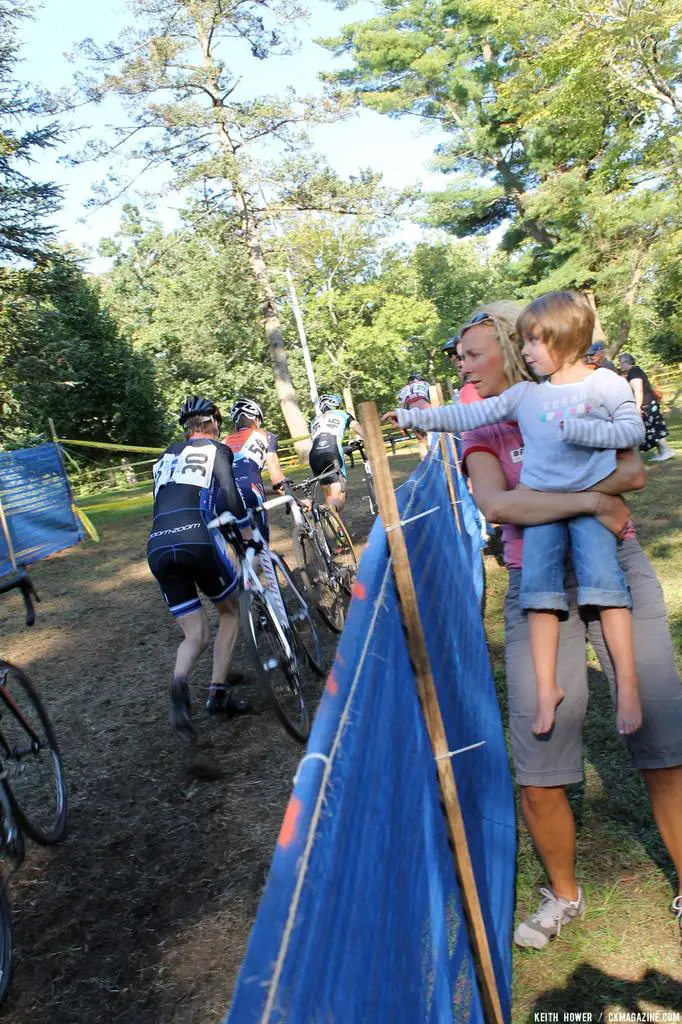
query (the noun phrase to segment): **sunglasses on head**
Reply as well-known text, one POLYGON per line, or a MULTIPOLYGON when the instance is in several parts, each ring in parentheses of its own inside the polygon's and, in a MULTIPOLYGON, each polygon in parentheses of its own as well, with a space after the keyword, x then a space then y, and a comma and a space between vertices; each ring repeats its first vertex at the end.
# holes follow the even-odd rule
POLYGON ((466 331, 473 327, 485 322, 493 323, 493 318, 486 312, 479 312, 473 316, 470 320, 461 327, 457 337, 457 342, 461 339, 466 331))

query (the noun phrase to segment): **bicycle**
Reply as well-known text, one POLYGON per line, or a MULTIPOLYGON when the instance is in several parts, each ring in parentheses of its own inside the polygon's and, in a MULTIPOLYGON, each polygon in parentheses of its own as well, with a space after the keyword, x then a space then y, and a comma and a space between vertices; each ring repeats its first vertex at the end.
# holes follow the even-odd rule
MULTIPOLYGON (((375 516, 378 510, 371 466, 363 443, 360 439, 350 443, 344 447, 344 454, 349 456, 352 468, 354 464, 353 456, 357 451, 362 461, 365 474, 365 482, 367 490, 367 500, 369 501, 370 515, 375 516)), ((394 452, 395 446, 391 437, 390 442, 394 452)))
MULTIPOLYGON (((68 815, 66 786, 58 743, 44 707, 28 676, 10 662, 0 659, 0 848, 14 864, 7 879, 0 879, 0 1004, 6 998, 11 979, 12 957, 11 914, 7 893, 8 878, 23 864, 25 853, 24 833, 43 845, 54 845, 66 837, 68 815), (49 782, 50 800, 46 801, 33 782, 41 769, 49 782)), ((0 594, 19 588, 25 604, 27 625, 32 626, 35 620, 34 602, 40 600, 26 572, 21 568, 11 578, 0 582, 0 594)))
POLYGON ((315 493, 318 484, 327 480, 330 474, 323 474, 317 477, 312 477, 292 486, 292 491, 303 491, 308 508, 301 502, 295 500, 291 506, 294 522, 292 541, 295 558, 307 596, 327 626, 336 634, 341 633, 345 620, 345 604, 350 597, 357 567, 357 559, 350 536, 342 520, 336 512, 316 500, 315 493))
POLYGON ((314 674, 320 678, 325 675, 325 660, 320 637, 305 600, 299 592, 283 559, 268 547, 259 529, 255 511, 270 510, 282 505, 296 503, 291 494, 265 501, 258 510, 248 510, 251 537, 245 537, 232 513, 225 512, 207 524, 210 529, 223 528, 223 536, 233 546, 238 562, 240 623, 248 654, 254 666, 259 683, 285 729, 297 740, 304 742, 309 735, 311 722, 303 691, 303 660, 307 663, 314 674))

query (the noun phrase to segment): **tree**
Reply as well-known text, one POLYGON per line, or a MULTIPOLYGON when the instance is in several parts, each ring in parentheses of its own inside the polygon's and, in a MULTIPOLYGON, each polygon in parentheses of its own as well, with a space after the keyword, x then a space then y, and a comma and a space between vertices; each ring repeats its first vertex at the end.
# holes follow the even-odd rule
POLYGON ((46 430, 48 416, 53 418, 62 436, 86 437, 90 440, 146 444, 163 442, 166 432, 158 400, 152 364, 144 354, 134 352, 130 343, 120 336, 111 318, 101 308, 98 284, 89 282, 72 259, 56 253, 35 268, 24 270, 0 269, 0 378, 3 395, 3 442, 19 443, 46 430))
POLYGON ((53 229, 45 220, 59 208, 62 192, 54 183, 33 181, 26 169, 38 151, 55 145, 61 140, 63 133, 54 121, 44 122, 45 108, 40 99, 30 95, 14 78, 19 49, 17 30, 20 23, 29 16, 29 8, 19 0, 0 0, 0 262, 20 259, 32 261, 43 257, 53 236, 53 229), (33 126, 26 129, 17 127, 33 120, 33 126))
MULTIPOLYGON (((89 40, 80 49, 98 68, 97 78, 79 80, 86 97, 97 102, 110 93, 122 97, 133 125, 117 129, 112 142, 92 144, 84 155, 108 157, 124 151, 145 170, 165 165, 172 170, 175 188, 190 188, 207 211, 232 210, 237 214, 240 235, 257 288, 262 319, 282 413, 292 436, 307 434, 307 423, 299 408, 289 368, 283 333, 262 233, 263 217, 283 210, 317 207, 347 209, 349 192, 331 172, 314 160, 296 157, 304 144, 299 133, 301 125, 329 117, 332 107, 328 101, 306 102, 292 96, 239 98, 239 79, 227 63, 226 48, 243 42, 257 61, 287 49, 282 33, 301 14, 294 4, 281 0, 269 5, 253 0, 133 0, 137 26, 124 32, 120 42, 99 49, 89 40), (275 149, 277 157, 286 156, 284 164, 265 163, 263 155, 267 143, 275 149)), ((350 201, 376 190, 373 175, 363 175, 350 187, 350 201)))
POLYGON ((188 211, 180 227, 165 234, 158 222, 146 220, 135 206, 127 206, 118 236, 101 244, 100 252, 114 258, 114 266, 102 282, 103 303, 123 333, 132 340, 135 349, 152 360, 168 421, 176 419, 178 406, 187 394, 205 392, 220 403, 230 403, 238 394, 249 394, 263 403, 269 424, 278 430, 283 424, 272 373, 268 364, 267 346, 258 314, 258 296, 245 251, 234 229, 235 214, 198 217, 188 211))
POLYGON ((329 77, 364 104, 392 116, 415 115, 440 127, 449 138, 437 148, 436 164, 453 179, 448 189, 429 197, 427 220, 462 236, 503 228, 502 249, 513 255, 517 286, 529 296, 551 287, 593 287, 614 339, 614 352, 626 342, 632 330, 642 331, 642 290, 650 291, 663 236, 670 230, 680 203, 680 57, 679 10, 672 0, 569 0, 564 4, 535 0, 519 5, 513 0, 478 0, 465 4, 433 3, 422 0, 395 0, 378 17, 347 27, 340 38, 326 42, 334 51, 353 58, 353 67, 329 77))

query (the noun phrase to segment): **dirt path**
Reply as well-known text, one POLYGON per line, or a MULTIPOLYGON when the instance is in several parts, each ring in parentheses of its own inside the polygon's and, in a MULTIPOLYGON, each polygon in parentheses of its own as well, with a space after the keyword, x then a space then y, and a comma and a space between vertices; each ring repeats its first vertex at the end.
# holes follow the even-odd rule
MULTIPOLYGON (((186 754, 167 726, 165 692, 179 635, 148 571, 144 555, 149 516, 147 510, 100 522, 101 545, 86 544, 35 567, 32 574, 42 598, 34 630, 21 630, 21 600, 15 595, 0 604, 3 655, 28 669, 45 700, 63 749, 70 799, 70 835, 65 845, 49 851, 30 845, 26 864, 11 883, 16 964, 11 994, 2 1018, 8 1024, 124 1024, 206 1024, 222 1020, 245 947, 301 750, 268 712, 228 723, 206 718, 199 706, 211 666, 206 653, 195 676, 196 717, 202 738, 198 755, 186 754), (221 772, 218 781, 198 781, 190 772, 198 759, 221 772)), ((355 541, 364 542, 370 525, 359 471, 352 473, 347 518, 355 541)), ((289 543, 287 519, 277 514, 272 546, 286 555, 289 543)), ((402 477, 414 460, 406 457, 393 463, 402 477)), ((331 661, 334 638, 322 628, 331 661)), ((238 650, 237 664, 248 671, 238 650)))

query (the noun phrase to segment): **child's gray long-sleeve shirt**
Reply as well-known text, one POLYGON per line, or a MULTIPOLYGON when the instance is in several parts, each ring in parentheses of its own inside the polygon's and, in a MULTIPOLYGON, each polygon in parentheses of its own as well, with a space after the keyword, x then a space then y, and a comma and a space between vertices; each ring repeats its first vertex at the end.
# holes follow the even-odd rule
POLYGON ((578 491, 590 488, 614 471, 616 463, 615 450, 632 448, 644 440, 644 426, 628 382, 610 370, 598 368, 580 382, 558 385, 549 383, 520 382, 498 396, 465 405, 457 404, 420 410, 397 410, 399 426, 424 430, 457 432, 499 422, 517 421, 524 440, 524 457, 521 481, 533 489, 545 491, 578 491))

